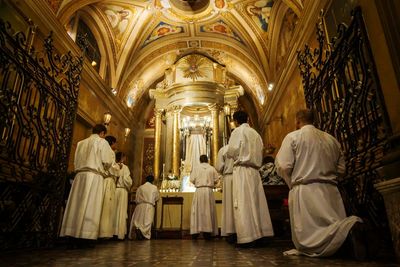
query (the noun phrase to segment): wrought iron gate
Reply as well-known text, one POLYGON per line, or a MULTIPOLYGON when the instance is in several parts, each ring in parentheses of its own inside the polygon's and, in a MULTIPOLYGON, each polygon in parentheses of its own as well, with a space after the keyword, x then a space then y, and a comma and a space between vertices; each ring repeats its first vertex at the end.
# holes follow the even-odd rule
POLYGON ((365 218, 381 229, 388 229, 383 199, 373 186, 377 182, 381 180, 376 169, 382 165, 381 161, 385 151, 386 142, 391 130, 379 81, 360 7, 353 11, 352 21, 347 28, 343 23, 338 28, 338 36, 332 39, 332 43, 327 43, 323 28, 323 22, 317 23, 317 39, 320 46, 312 50, 307 44, 304 50, 298 52, 298 61, 303 83, 307 107, 317 110, 317 127, 334 135, 340 142, 346 158, 347 168, 347 174, 340 182, 340 187, 348 213, 360 215, 365 218))
POLYGON ((51 245, 57 236, 60 217, 60 211, 63 204, 63 193, 66 176, 68 159, 72 138, 72 129, 75 118, 80 79, 83 63, 83 57, 76 57, 69 53, 59 56, 55 51, 51 34, 45 39, 42 51, 35 50, 32 46, 35 29, 32 25, 27 36, 21 32, 14 33, 10 25, 1 20, 0 25, 0 183, 0 250, 33 247, 46 247, 51 245))

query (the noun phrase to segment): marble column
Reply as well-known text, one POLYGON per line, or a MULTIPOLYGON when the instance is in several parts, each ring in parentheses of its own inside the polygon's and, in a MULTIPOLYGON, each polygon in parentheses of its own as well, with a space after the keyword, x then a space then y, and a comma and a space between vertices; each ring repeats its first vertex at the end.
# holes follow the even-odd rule
POLYGON ((215 167, 215 165, 217 161, 217 156, 219 149, 219 108, 220 108, 218 104, 213 104, 209 106, 210 111, 211 109, 212 125, 212 151, 212 163, 215 167))
POLYGON ((172 168, 172 164, 173 138, 173 110, 169 107, 166 112, 166 134, 164 152, 165 169, 166 175, 170 170, 174 169, 172 168))
POLYGON ((179 125, 180 113, 182 109, 181 106, 174 106, 173 109, 173 138, 172 159, 172 168, 174 175, 179 176, 180 160, 180 132, 179 125))
POLYGON ((154 150, 154 166, 153 168, 154 170, 155 181, 157 185, 157 183, 160 177, 160 165, 161 141, 161 137, 162 117, 163 109, 155 109, 155 138, 154 143, 155 141, 154 150))

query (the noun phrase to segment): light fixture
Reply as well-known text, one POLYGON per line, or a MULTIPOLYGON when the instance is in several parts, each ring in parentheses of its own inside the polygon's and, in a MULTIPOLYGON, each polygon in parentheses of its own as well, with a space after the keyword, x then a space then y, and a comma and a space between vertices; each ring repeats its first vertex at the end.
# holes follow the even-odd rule
POLYGON ((110 112, 106 112, 105 114, 104 112, 104 118, 103 116, 104 121, 104 125, 108 126, 111 120, 112 116, 110 112))
POLYGON ((111 88, 111 91, 113 95, 117 95, 117 90, 115 88, 111 88))
POLYGON ((91 63, 91 64, 93 67, 97 65, 97 62, 93 60, 91 63))
POLYGON ((125 137, 128 137, 131 130, 130 128, 125 128, 124 133, 125 131, 125 137))
POLYGON ((268 91, 272 91, 274 87, 274 83, 269 83, 268 87, 268 91))
POLYGON ((227 103, 226 103, 223 108, 224 110, 224 112, 226 116, 230 116, 231 112, 231 108, 229 104, 227 103))

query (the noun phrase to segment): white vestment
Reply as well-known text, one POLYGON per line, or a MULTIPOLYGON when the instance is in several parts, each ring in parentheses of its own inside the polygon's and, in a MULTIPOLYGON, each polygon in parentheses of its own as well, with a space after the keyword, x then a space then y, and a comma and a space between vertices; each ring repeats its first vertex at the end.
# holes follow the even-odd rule
POLYGON ((296 249, 284 253, 288 255, 295 254, 302 254, 314 257, 330 256, 338 250, 345 240, 351 228, 357 221, 362 222, 360 218, 353 216, 347 217, 341 196, 336 184, 337 176, 345 172, 345 162, 338 141, 332 136, 316 128, 312 125, 306 125, 300 129, 288 134, 284 139, 275 161, 278 174, 283 177, 291 189, 289 193, 289 207, 292 237, 296 249))
POLYGON ((130 176, 130 172, 128 167, 123 164, 120 173, 117 183, 116 187, 115 196, 115 208, 114 231, 114 235, 118 236, 119 239, 124 239, 127 232, 128 204, 128 198, 129 194, 128 193, 132 185, 132 180, 130 176))
POLYGON ((103 176, 106 172, 113 162, 113 158, 110 153, 111 149, 107 141, 96 134, 92 134, 90 137, 79 142, 75 151, 74 166, 77 173, 73 182, 65 210, 61 229, 60 236, 69 236, 77 238, 92 239, 97 239, 99 231, 99 224, 103 198, 103 176))
POLYGON ((156 186, 148 182, 142 185, 137 189, 135 201, 137 205, 134 211, 131 221, 130 228, 130 232, 129 236, 132 237, 132 232, 135 228, 139 229, 145 238, 150 239, 151 237, 151 229, 154 218, 154 214, 156 201, 158 201, 160 196, 158 190, 156 186))
POLYGON ((114 162, 112 166, 107 173, 107 177, 104 180, 104 195, 101 215, 100 219, 99 234, 99 238, 111 238, 113 235, 113 225, 115 218, 115 200, 116 180, 119 175, 120 169, 119 165, 115 163, 115 152, 111 150, 112 155, 114 162))
POLYGON ((260 238, 274 235, 272 224, 264 191, 260 175, 258 170, 262 164, 263 148, 263 143, 260 135, 245 122, 235 129, 232 133, 228 143, 227 157, 234 159, 233 178, 232 187, 233 197, 234 217, 238 243, 246 243, 251 242, 260 238))
POLYGON ((226 153, 228 146, 226 145, 219 150, 218 155, 217 161, 216 168, 219 173, 223 174, 223 196, 222 203, 221 226, 221 236, 226 236, 230 234, 236 233, 235 229, 233 207, 232 184, 233 162, 233 158, 226 158, 226 153))
POLYGON ((215 200, 213 192, 214 185, 218 180, 218 174, 214 167, 213 167, 207 163, 202 163, 193 169, 190 177, 190 181, 195 185, 196 189, 193 197, 191 211, 190 230, 190 234, 197 234, 201 232, 210 233, 217 236, 218 232, 217 217, 215 204, 215 200))

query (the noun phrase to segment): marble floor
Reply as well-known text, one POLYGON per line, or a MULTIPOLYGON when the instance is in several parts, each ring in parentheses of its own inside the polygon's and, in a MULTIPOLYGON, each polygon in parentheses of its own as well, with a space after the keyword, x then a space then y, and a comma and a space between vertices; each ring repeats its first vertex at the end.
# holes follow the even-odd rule
POLYGON ((67 249, 62 247, 46 250, 38 250, 19 252, 11 252, 0 254, 0 266, 111 266, 115 267, 122 266, 161 266, 165 267, 190 266, 279 266, 283 267, 290 266, 313 266, 317 267, 328 266, 386 267, 399 266, 393 259, 382 259, 375 261, 358 262, 347 259, 331 258, 319 259, 300 256, 283 256, 282 251, 292 248, 290 242, 274 242, 268 246, 260 248, 238 248, 220 239, 210 241, 202 240, 163 240, 139 241, 108 241, 97 244, 95 248, 79 249, 67 249))

